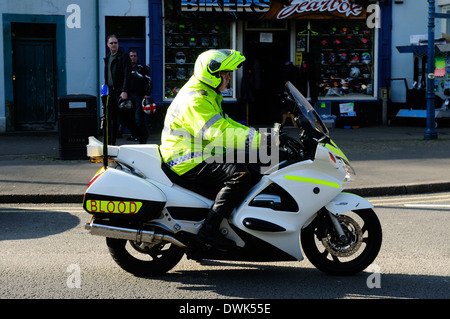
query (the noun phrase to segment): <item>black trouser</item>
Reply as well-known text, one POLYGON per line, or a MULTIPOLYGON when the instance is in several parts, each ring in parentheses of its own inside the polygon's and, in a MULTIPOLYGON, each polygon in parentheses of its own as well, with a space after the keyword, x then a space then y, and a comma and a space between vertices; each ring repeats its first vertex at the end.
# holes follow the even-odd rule
POLYGON ((204 161, 186 173, 182 175, 182 177, 195 183, 218 191, 215 201, 211 209, 216 213, 220 215, 224 218, 228 218, 233 210, 243 199, 250 188, 255 185, 257 181, 261 178, 259 171, 259 164, 255 164, 230 162, 218 163, 216 162, 204 161))
POLYGON ((149 135, 146 122, 146 115, 142 108, 142 103, 143 97, 138 96, 132 93, 130 95, 130 99, 132 100, 134 107, 134 114, 136 123, 140 130, 145 140, 147 140, 149 135))
POLYGON ((120 97, 120 92, 113 91, 109 97, 108 108, 108 132, 109 130, 108 139, 108 144, 112 145, 116 144, 117 133, 118 129, 118 121, 129 129, 132 135, 138 139, 140 143, 145 143, 146 139, 145 135, 140 129, 136 123, 135 116, 135 109, 127 110, 119 110, 118 104, 120 97))

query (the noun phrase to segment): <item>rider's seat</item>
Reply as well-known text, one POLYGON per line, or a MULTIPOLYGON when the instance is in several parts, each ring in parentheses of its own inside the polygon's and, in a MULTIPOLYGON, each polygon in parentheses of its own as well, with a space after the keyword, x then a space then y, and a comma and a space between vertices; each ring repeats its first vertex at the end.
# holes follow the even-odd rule
POLYGON ((161 165, 162 169, 167 176, 173 183, 191 191, 214 201, 217 195, 217 194, 220 189, 213 189, 209 187, 202 185, 196 183, 185 179, 180 176, 171 170, 169 166, 161 160, 161 165))

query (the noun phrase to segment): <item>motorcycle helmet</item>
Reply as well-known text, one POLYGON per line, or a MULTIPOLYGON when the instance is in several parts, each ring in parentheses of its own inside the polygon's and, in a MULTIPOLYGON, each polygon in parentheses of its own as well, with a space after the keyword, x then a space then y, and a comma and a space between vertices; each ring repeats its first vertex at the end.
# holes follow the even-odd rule
POLYGON ((176 64, 184 64, 186 61, 186 56, 183 52, 179 51, 181 52, 177 52, 175 56, 175 60, 176 64))
POLYGON ((152 114, 154 114, 156 111, 156 105, 152 99, 150 98, 144 98, 142 101, 142 108, 145 113, 149 115, 152 114))
POLYGON ((329 62, 331 63, 335 63, 336 61, 336 56, 334 52, 330 52, 329 57, 329 62))
POLYGON ((352 57, 350 62, 353 63, 358 63, 360 62, 359 58, 359 54, 357 53, 352 53, 352 57))
POLYGON ((339 54, 339 58, 341 62, 347 62, 347 53, 345 52, 343 52, 339 54))
POLYGON ((356 78, 360 76, 361 72, 359 68, 355 66, 354 66, 352 67, 351 67, 349 75, 352 78, 356 78))
POLYGON ((182 80, 186 79, 186 69, 183 67, 178 67, 177 71, 176 72, 176 79, 182 80))
POLYGON ((174 37, 173 41, 174 45, 179 47, 184 46, 184 37, 180 35, 178 35, 174 37))
POLYGON ((120 111, 121 110, 131 110, 133 108, 133 104, 131 100, 127 99, 123 100, 124 99, 120 98, 118 103, 120 111))
POLYGON ((202 47, 206 47, 210 46, 210 41, 209 37, 205 36, 202 36, 201 39, 201 45, 202 47))
POLYGON ((200 81, 214 88, 219 87, 222 81, 220 74, 221 71, 232 71, 240 67, 246 58, 238 51, 230 49, 221 49, 217 50, 213 49, 214 50, 209 50, 199 55, 195 63, 194 70, 194 76, 200 81))
POLYGON ((369 44, 369 40, 367 38, 363 38, 361 39, 362 47, 364 48, 368 48, 369 44))
POLYGON ((362 56, 362 62, 366 64, 370 64, 371 62, 371 57, 369 52, 364 52, 362 56))

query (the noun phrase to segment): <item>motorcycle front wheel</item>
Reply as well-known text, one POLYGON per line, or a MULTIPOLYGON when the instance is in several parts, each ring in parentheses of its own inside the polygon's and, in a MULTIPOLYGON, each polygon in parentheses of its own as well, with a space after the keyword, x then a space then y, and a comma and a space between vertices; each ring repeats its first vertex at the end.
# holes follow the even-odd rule
POLYGON ((143 243, 139 243, 122 239, 106 238, 107 245, 110 253, 114 261, 124 270, 138 276, 155 276, 164 274, 175 266, 182 258, 184 254, 184 250, 176 245, 166 242, 161 242, 157 244, 150 245, 143 243))
POLYGON ((318 269, 326 273, 334 275, 352 275, 360 272, 367 268, 374 260, 380 251, 382 240, 382 232, 381 225, 375 213, 372 209, 364 209, 348 212, 339 216, 338 220, 347 238, 343 241, 338 235, 327 213, 320 213, 312 223, 302 230, 301 235, 301 242, 305 255, 312 264, 318 269))

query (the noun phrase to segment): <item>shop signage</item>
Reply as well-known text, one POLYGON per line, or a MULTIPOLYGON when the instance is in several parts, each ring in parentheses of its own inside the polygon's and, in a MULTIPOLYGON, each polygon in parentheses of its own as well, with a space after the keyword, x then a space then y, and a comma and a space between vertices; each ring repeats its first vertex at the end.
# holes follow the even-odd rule
POLYGON ((264 0, 181 0, 181 12, 200 12, 204 13, 213 12, 233 13, 238 15, 256 13, 261 14, 260 18, 267 19, 315 19, 338 18, 366 18, 366 12, 365 8, 348 0, 290 0, 286 1, 264 0))
POLYGON ((284 7, 278 12, 277 17, 279 19, 284 19, 288 18, 293 15, 298 15, 310 13, 338 13, 346 16, 347 17, 352 16, 356 17, 360 15, 363 11, 363 7, 357 4, 351 3, 347 0, 307 0, 297 1, 293 0, 295 1, 291 1, 290 5, 284 7))
POLYGON ((197 11, 202 12, 213 12, 211 11, 220 12, 251 12, 267 12, 269 9, 270 0, 206 0, 181 0, 181 10, 187 12, 197 11))

